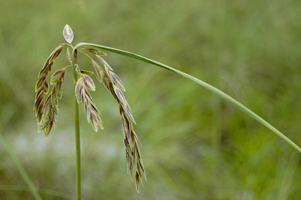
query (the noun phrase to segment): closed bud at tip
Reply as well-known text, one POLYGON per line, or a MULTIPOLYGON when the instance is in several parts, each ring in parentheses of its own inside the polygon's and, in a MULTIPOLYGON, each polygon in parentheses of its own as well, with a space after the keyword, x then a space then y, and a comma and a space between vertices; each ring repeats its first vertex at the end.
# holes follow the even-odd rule
POLYGON ((73 36, 73 32, 71 28, 68 24, 66 24, 63 30, 63 35, 66 41, 70 44, 72 43, 74 35, 73 36))

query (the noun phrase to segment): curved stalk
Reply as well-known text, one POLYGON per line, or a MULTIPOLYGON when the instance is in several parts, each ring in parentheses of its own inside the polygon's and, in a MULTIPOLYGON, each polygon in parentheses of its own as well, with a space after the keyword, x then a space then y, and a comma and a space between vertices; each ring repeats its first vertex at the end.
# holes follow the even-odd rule
POLYGON ((269 129, 294 148, 300 153, 301 153, 301 148, 298 146, 288 138, 282 133, 266 121, 255 113, 233 98, 220 90, 211 85, 192 76, 188 74, 176 69, 169 66, 148 58, 139 55, 134 53, 114 48, 96 44, 90 43, 79 43, 74 47, 75 49, 81 46, 91 46, 95 47, 109 51, 126 56, 148 63, 155 65, 160 67, 174 72, 182 76, 187 78, 192 81, 204 87, 208 90, 212 92, 233 105, 244 112, 245 113, 250 116, 269 129))
MULTIPOLYGON (((75 121, 75 138, 76 158, 76 199, 79 200, 81 199, 81 166, 80 139, 80 134, 79 119, 78 104, 76 99, 76 95, 74 93, 74 101, 75 121)), ((75 68, 75 64, 79 63, 78 62, 77 54, 77 50, 74 48, 73 47, 72 55, 73 75, 74 91, 75 93, 75 87, 77 80, 77 74, 75 68)))

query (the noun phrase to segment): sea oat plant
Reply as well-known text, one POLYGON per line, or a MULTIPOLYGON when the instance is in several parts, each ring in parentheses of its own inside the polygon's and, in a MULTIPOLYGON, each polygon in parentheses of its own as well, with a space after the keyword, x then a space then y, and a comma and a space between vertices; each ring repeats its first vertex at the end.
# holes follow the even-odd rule
POLYGON ((72 43, 74 35, 70 26, 66 25, 63 31, 63 35, 67 43, 60 44, 50 55, 38 75, 38 80, 35 87, 36 93, 34 107, 35 113, 37 120, 39 133, 43 131, 46 137, 50 134, 51 130, 55 127, 55 118, 58 113, 58 102, 62 97, 62 86, 64 82, 65 73, 67 68, 73 66, 76 103, 75 104, 75 118, 76 140, 77 164, 77 197, 79 200, 81 195, 80 174, 80 143, 78 109, 78 104, 82 103, 88 121, 97 133, 99 127, 103 129, 102 121, 100 117, 100 113, 95 104, 91 96, 90 91, 95 91, 95 85, 91 77, 94 73, 90 71, 81 70, 78 64, 79 52, 91 59, 92 64, 97 80, 105 85, 108 90, 117 101, 119 108, 124 136, 125 151, 128 168, 135 181, 137 190, 139 192, 139 184, 142 183, 142 176, 146 179, 146 175, 138 145, 139 140, 134 130, 133 124, 135 121, 128 103, 123 93, 125 89, 119 77, 114 73, 112 68, 103 58, 106 54, 97 48, 90 47, 80 49, 73 47, 72 43), (66 56, 71 64, 54 72, 51 77, 50 84, 46 78, 51 71, 55 60, 61 53, 65 46, 67 47, 66 56), (98 59, 99 63, 86 53, 91 52, 98 59), (69 49, 72 48, 72 55, 69 49), (103 64, 103 69, 99 64, 103 64), (52 89, 50 90, 51 85, 52 89))
POLYGON ((128 168, 135 181, 137 190, 139 189, 139 185, 142 181, 143 176, 146 178, 138 143, 140 143, 134 129, 135 121, 131 112, 131 109, 123 93, 125 89, 119 77, 114 73, 112 67, 102 58, 107 54, 99 50, 105 50, 126 56, 152 64, 176 73, 204 87, 244 112, 260 123, 265 126, 294 148, 301 153, 301 149, 293 142, 282 133, 262 118, 246 107, 225 93, 211 85, 192 76, 169 66, 142 56, 126 51, 101 45, 90 43, 79 43, 74 46, 72 45, 73 37, 73 32, 69 25, 65 25, 63 32, 64 37, 67 42, 59 45, 49 56, 39 74, 35 89, 36 93, 35 99, 34 108, 36 114, 39 131, 44 131, 46 138, 55 126, 55 117, 58 112, 58 102, 62 95, 62 86, 67 67, 73 66, 73 72, 75 95, 75 137, 76 155, 77 199, 81 199, 80 152, 80 139, 78 109, 78 104, 82 103, 88 121, 92 126, 95 131, 103 127, 99 112, 91 96, 90 91, 95 91, 95 85, 91 77, 94 72, 82 70, 78 64, 79 54, 83 54, 91 60, 97 80, 103 84, 117 101, 119 108, 124 136, 125 151, 128 168), (64 47, 68 47, 65 54, 71 64, 54 72, 49 83, 47 79, 48 75, 52 69, 55 60, 61 53, 64 47), (97 60, 94 60, 88 53, 93 54, 97 60), (102 69, 99 64, 103 65, 102 69))

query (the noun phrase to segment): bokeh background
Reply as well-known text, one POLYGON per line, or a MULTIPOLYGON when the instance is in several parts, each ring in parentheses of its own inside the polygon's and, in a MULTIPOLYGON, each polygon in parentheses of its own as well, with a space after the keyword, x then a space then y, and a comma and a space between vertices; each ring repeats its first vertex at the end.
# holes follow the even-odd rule
MULTIPOLYGON (((74 44, 81 42, 92 42, 131 51, 169 65, 188 73, 217 87, 238 100, 272 124, 300 146, 301 142, 301 106, 301 0, 215 0, 211 1, 201 0, 154 0, 150 1, 136 0, 80 0, 76 1, 0 0, 0 133, 24 167, 44 200, 75 199, 75 155, 73 113, 73 89, 71 68, 67 71, 56 127, 46 139, 38 130, 33 110, 34 90, 38 72, 53 49, 64 41, 62 31, 65 24, 70 24, 75 34, 74 44)), ((82 106, 80 105, 82 161, 82 199, 158 199, 162 200, 203 199, 233 199, 242 200, 269 199, 300 199, 301 162, 299 153, 266 128, 234 107, 198 85, 171 72, 133 59, 109 52, 105 58, 122 80, 127 90, 125 94, 137 123, 135 129, 142 143, 141 151, 148 179, 138 193, 127 171, 121 126, 117 103, 105 88, 95 80, 96 92, 91 93, 102 115, 105 129, 95 133, 86 120, 82 106)), ((6 150, 0 145, 0 199, 34 199, 6 150)), ((64 51, 56 61, 53 70, 60 69, 68 64, 64 51)), ((93 69, 88 58, 82 56, 78 62, 82 69, 93 69)))

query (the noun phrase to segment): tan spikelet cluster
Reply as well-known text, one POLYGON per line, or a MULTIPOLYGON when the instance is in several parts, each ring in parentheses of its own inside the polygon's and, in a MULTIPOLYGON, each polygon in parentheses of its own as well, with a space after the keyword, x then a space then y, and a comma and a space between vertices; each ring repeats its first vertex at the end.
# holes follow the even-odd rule
POLYGON ((49 84, 47 80, 47 76, 51 70, 55 59, 59 56, 62 51, 63 46, 59 45, 50 55, 46 61, 43 67, 39 73, 38 80, 35 87, 36 94, 35 98, 34 109, 36 114, 37 120, 39 127, 39 132, 44 130, 45 136, 49 136, 48 135, 52 128, 55 124, 55 116, 57 113, 57 109, 58 99, 61 98, 62 91, 61 87, 64 80, 65 68, 61 69, 57 71, 52 75, 51 84, 53 87, 51 92, 46 99, 46 95, 49 90, 49 84))
MULTIPOLYGON (((132 176, 134 175, 137 190, 139 190, 139 183, 142 183, 142 176, 146 177, 144 168, 138 145, 139 141, 137 136, 134 130, 132 122, 135 123, 130 107, 122 91, 126 91, 119 77, 114 73, 112 68, 108 64, 102 57, 95 53, 95 54, 98 59, 104 66, 105 70, 102 69, 96 62, 92 60, 93 68, 94 66, 96 76, 99 81, 104 83, 105 87, 110 91, 113 96, 117 101, 119 105, 119 111, 121 116, 122 126, 124 134, 124 141, 126 157, 128 168, 132 176)), ((93 52, 91 49, 88 51, 93 52)))
POLYGON ((98 125, 102 130, 103 128, 102 121, 100 117, 100 114, 93 101, 91 96, 88 91, 88 90, 95 91, 95 86, 93 80, 87 75, 88 71, 82 71, 78 70, 77 73, 81 75, 77 82, 75 88, 75 92, 78 103, 82 102, 84 109, 85 110, 88 122, 92 125, 93 128, 97 133, 98 129, 98 125))
MULTIPOLYGON (((96 107, 89 91, 95 91, 95 85, 90 75, 94 74, 92 71, 80 70, 78 64, 78 54, 82 53, 91 59, 95 74, 99 82, 103 83, 119 104, 119 110, 121 117, 122 127, 124 135, 124 139, 125 151, 128 168, 132 177, 134 178, 138 192, 139 190, 139 186, 142 181, 142 177, 146 178, 145 171, 139 149, 139 140, 133 128, 134 118, 131 112, 131 109, 123 93, 125 89, 120 79, 109 65, 101 56, 105 56, 107 54, 96 48, 92 48, 96 45, 86 45, 91 48, 86 48, 79 49, 77 48, 84 45, 80 43, 74 46, 71 44, 74 38, 73 32, 70 26, 66 24, 63 31, 63 35, 67 43, 63 43, 56 48, 50 55, 46 61, 38 76, 38 80, 35 87, 36 94, 35 99, 34 108, 39 128, 39 132, 44 131, 45 136, 48 136, 53 127, 55 127, 55 118, 58 112, 58 102, 62 95, 62 85, 64 81, 66 70, 69 66, 74 66, 74 80, 76 80, 75 89, 75 95, 78 104, 82 103, 86 114, 87 120, 92 126, 97 133, 99 127, 103 129, 102 121, 100 117, 100 113, 96 107), (50 84, 47 80, 47 77, 52 68, 54 61, 61 53, 64 45, 68 46, 66 52, 66 56, 70 63, 71 64, 54 72, 51 77, 50 84), (95 55, 99 61, 104 67, 104 69, 99 66, 97 62, 86 53, 82 50, 84 50, 95 55), (72 55, 69 49, 70 47, 72 50, 72 55)), ((78 125, 78 114, 77 112, 76 123, 78 125)))

